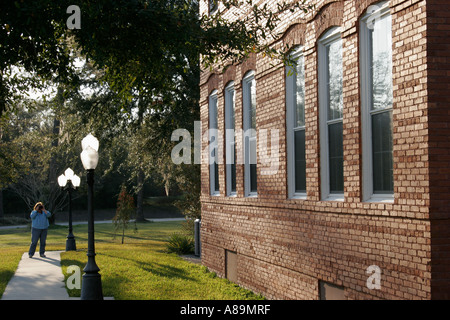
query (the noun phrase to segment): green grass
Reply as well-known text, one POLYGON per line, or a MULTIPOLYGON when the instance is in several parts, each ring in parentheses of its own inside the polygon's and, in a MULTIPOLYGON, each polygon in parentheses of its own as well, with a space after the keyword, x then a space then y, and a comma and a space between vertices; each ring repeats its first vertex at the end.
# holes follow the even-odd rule
MULTIPOLYGON (((114 229, 112 224, 95 224, 95 236, 96 262, 100 269, 102 280, 103 293, 105 297, 111 296, 118 300, 204 300, 208 299, 219 300, 262 299, 262 297, 240 287, 235 284, 220 278, 203 266, 186 261, 174 253, 167 253, 167 245, 169 237, 181 229, 181 222, 159 222, 138 224, 138 233, 128 230, 124 244, 120 243, 120 236, 113 240, 114 229)), ((11 230, 0 230, 0 258, 2 262, 0 266, 0 295, 4 293, 7 283, 13 274, 23 253, 28 250, 30 239, 30 231, 26 229, 15 229, 11 230)), ((71 265, 78 265, 82 271, 87 261, 87 225, 76 225, 73 231, 76 238, 77 251, 61 253, 61 262, 63 271, 67 280, 67 267, 71 265)), ((47 241, 47 251, 56 250, 65 250, 65 242, 68 228, 57 226, 49 229, 47 241)), ((70 296, 76 297, 80 295, 80 289, 68 290, 70 296)))

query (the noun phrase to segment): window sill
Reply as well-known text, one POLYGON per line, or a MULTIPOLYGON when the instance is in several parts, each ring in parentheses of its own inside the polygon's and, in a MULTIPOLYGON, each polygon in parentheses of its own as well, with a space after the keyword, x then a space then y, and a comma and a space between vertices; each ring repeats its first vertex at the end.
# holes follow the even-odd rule
POLYGON ((307 199, 307 195, 305 194, 296 194, 292 195, 289 199, 296 200, 305 200, 307 199))
POLYGON ((391 194, 382 194, 378 195, 374 195, 364 202, 375 203, 373 202, 380 203, 393 203, 394 201, 394 196, 391 194))
POLYGON ((248 198, 257 198, 257 193, 251 193, 245 196, 248 198))
POLYGON ((332 194, 334 195, 329 195, 324 199, 322 200, 325 201, 336 201, 343 202, 344 200, 344 194, 332 194))

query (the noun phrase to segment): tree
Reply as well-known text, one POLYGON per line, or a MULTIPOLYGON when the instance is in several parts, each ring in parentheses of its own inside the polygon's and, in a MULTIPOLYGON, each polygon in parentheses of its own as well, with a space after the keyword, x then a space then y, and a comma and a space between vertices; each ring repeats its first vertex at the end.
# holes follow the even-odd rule
MULTIPOLYGON (((279 51, 269 46, 267 39, 278 37, 273 33, 282 13, 288 10, 309 10, 313 7, 306 0, 287 3, 279 3, 273 12, 266 5, 258 6, 251 1, 223 1, 226 8, 237 7, 250 9, 250 14, 243 20, 228 21, 217 15, 199 15, 198 0, 163 0, 147 1, 99 0, 94 7, 89 1, 81 2, 80 6, 84 21, 81 29, 73 31, 73 35, 80 47, 81 53, 99 69, 104 71, 103 79, 121 103, 116 106, 117 114, 129 113, 129 125, 146 126, 150 134, 145 150, 150 153, 149 157, 164 159, 170 152, 173 143, 168 141, 172 131, 178 128, 188 128, 193 133, 193 121, 199 119, 199 93, 198 89, 200 66, 210 67, 231 62, 240 62, 254 52, 260 52, 286 59, 284 52, 290 48, 283 48, 279 51), (133 118, 133 111, 139 115, 147 115, 133 118)), ((199 187, 194 189, 190 179, 195 179, 195 184, 199 185, 200 172, 197 167, 190 171, 181 167, 172 169, 188 189, 189 194, 183 207, 193 216, 200 215, 199 205, 189 200, 199 201, 199 187)), ((142 183, 142 161, 138 159, 137 175, 142 183)))
POLYGON ((81 28, 72 32, 83 54, 90 60, 95 62, 96 67, 105 71, 105 79, 114 91, 122 96, 124 103, 132 99, 133 91, 137 90, 141 96, 156 96, 173 88, 173 81, 192 70, 200 62, 205 66, 212 66, 219 61, 242 61, 252 52, 265 52, 283 57, 284 51, 278 52, 268 44, 267 39, 277 37, 273 33, 282 13, 288 10, 309 10, 313 7, 306 0, 277 3, 276 10, 270 10, 267 5, 259 6, 249 0, 245 1, 229 0, 222 1, 226 8, 237 7, 251 12, 246 18, 229 21, 222 18, 220 14, 199 16, 198 0, 155 0, 151 1, 141 0, 132 1, 122 0, 97 0, 94 5, 89 1, 81 1, 79 5, 83 16, 83 24, 81 28))
POLYGON ((30 87, 43 88, 43 80, 52 80, 56 82, 70 82, 72 73, 72 60, 70 54, 69 44, 66 40, 67 29, 63 21, 66 16, 64 2, 57 2, 50 0, 35 1, 31 0, 24 0, 20 1, 2 1, 0 7, 0 117, 8 110, 15 110, 15 98, 18 93, 25 93, 30 87))
MULTIPOLYGON (((110 144, 114 137, 130 128, 146 128, 151 138, 143 142, 147 152, 140 155, 155 159, 164 158, 169 154, 173 143, 169 140, 172 130, 182 127, 193 131, 193 120, 199 120, 199 93, 198 88, 200 65, 212 67, 222 64, 241 61, 253 52, 262 52, 285 59, 283 50, 277 51, 268 45, 267 39, 277 37, 273 33, 282 13, 287 10, 307 10, 311 7, 306 0, 278 3, 276 9, 271 11, 267 6, 258 6, 251 1, 223 0, 225 8, 237 7, 249 10, 250 14, 244 19, 233 21, 224 20, 220 13, 216 15, 198 15, 198 0, 81 0, 76 4, 80 7, 82 23, 80 29, 69 30, 66 25, 66 8, 73 3, 67 0, 56 1, 48 0, 39 1, 23 0, 1 3, 0 11, 0 115, 7 109, 15 109, 13 90, 25 91, 29 83, 34 86, 42 85, 41 79, 48 79, 65 86, 63 94, 68 107, 88 125, 85 130, 94 129, 105 144, 110 144), (80 92, 81 80, 74 67, 73 61, 75 46, 80 55, 85 58, 95 75, 94 79, 84 79, 84 84, 94 84, 98 91, 87 100, 80 92), (17 65, 32 75, 21 80, 13 70, 17 65)), ((200 172, 197 165, 193 171, 182 166, 170 168, 178 179, 184 183, 191 195, 198 190, 200 172)), ((136 167, 137 172, 148 176, 155 168, 136 167)), ((192 213, 198 205, 191 203, 187 206, 192 213)), ((70 139, 82 132, 71 131, 70 139)), ((199 192, 193 196, 198 201, 199 192)))
MULTIPOLYGON (((122 235, 121 242, 123 245, 125 234, 125 229, 127 229, 130 219, 134 216, 135 212, 134 198, 128 193, 125 186, 122 186, 121 191, 118 198, 116 214, 113 220, 115 231, 122 230, 122 235)), ((135 224, 135 231, 137 231, 136 222, 135 224)))
POLYGON ((0 119, 1 122, 0 127, 0 218, 4 216, 3 205, 3 190, 9 185, 17 180, 20 173, 20 165, 17 160, 15 156, 18 153, 19 149, 16 145, 11 143, 7 137, 8 135, 7 128, 4 123, 6 123, 6 119, 0 119))
POLYGON ((65 195, 61 193, 54 177, 61 172, 61 159, 65 156, 59 152, 58 145, 54 144, 53 126, 54 116, 48 109, 46 105, 36 105, 32 111, 23 106, 20 112, 17 112, 11 116, 5 127, 5 135, 3 144, 6 150, 5 155, 14 150, 14 159, 8 165, 2 166, 0 168, 4 169, 9 168, 14 172, 14 179, 11 181, 3 181, 3 187, 8 187, 24 200, 28 208, 32 209, 37 201, 41 201, 45 203, 47 208, 51 208, 52 212, 57 213, 62 207, 64 203, 65 195))
POLYGON ((55 1, 51 0, 22 0, 18 1, 3 1, 0 7, 0 98, 0 116, 9 107, 13 106, 11 99, 13 90, 27 90, 27 82, 38 87, 40 79, 50 79, 57 83, 76 83, 73 60, 73 44, 77 44, 82 55, 94 63, 97 68, 105 73, 105 80, 114 91, 122 97, 123 104, 118 106, 120 110, 127 104, 136 88, 141 95, 156 97, 170 87, 176 77, 188 72, 197 62, 185 57, 202 57, 203 66, 212 66, 219 61, 241 61, 252 52, 262 52, 283 57, 284 51, 277 52, 266 40, 278 36, 273 33, 282 13, 288 10, 310 11, 313 7, 308 0, 277 3, 276 10, 270 10, 267 5, 259 6, 250 1, 227 0, 221 1, 226 9, 236 7, 250 11, 246 18, 228 22, 220 14, 199 16, 198 0, 95 0, 79 0, 78 4, 81 13, 82 25, 80 29, 70 30, 67 25, 67 9, 72 3, 68 0, 55 1), (18 81, 13 69, 16 65, 31 73, 31 77, 18 81))

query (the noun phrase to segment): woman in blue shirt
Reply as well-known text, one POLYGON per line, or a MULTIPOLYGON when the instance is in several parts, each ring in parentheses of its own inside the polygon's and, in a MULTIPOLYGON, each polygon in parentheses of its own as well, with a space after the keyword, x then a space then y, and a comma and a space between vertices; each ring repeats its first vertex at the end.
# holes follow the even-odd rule
POLYGON ((51 215, 50 211, 45 210, 44 206, 40 201, 34 206, 34 210, 31 212, 30 217, 32 220, 32 227, 31 244, 29 250, 29 257, 32 258, 35 252, 38 240, 40 242, 40 248, 39 252, 41 257, 45 257, 45 248, 48 228, 49 224, 48 219, 51 215))

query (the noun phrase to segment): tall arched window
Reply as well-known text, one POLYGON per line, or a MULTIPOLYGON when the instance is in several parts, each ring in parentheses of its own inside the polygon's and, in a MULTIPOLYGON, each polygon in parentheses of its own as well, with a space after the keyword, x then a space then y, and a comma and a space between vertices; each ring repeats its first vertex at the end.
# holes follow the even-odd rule
POLYGON ((304 62, 302 47, 298 47, 290 54, 290 59, 293 63, 293 66, 286 66, 286 107, 287 149, 288 157, 287 161, 288 171, 288 193, 290 198, 306 198, 306 171, 305 148, 305 85, 304 62))
POLYGON ((245 76, 242 83, 243 93, 243 119, 244 141, 244 180, 245 196, 257 196, 257 155, 256 110, 256 85, 254 72, 250 71, 245 76))
POLYGON ((393 146, 392 123, 393 92, 392 73, 392 39, 391 18, 388 0, 369 6, 366 14, 360 19, 360 54, 361 94, 362 151, 363 157, 363 201, 393 201, 393 146))
POLYGON ((219 171, 218 140, 219 136, 218 129, 218 110, 217 105, 218 99, 217 94, 217 90, 214 90, 209 97, 209 165, 210 169, 209 173, 210 177, 210 195, 219 195, 219 171))
POLYGON ((322 199, 327 200, 343 200, 344 185, 343 170, 343 75, 342 48, 342 41, 339 27, 334 27, 326 32, 319 40, 318 44, 319 96, 319 110, 321 157, 321 187, 322 199))
POLYGON ((224 96, 225 104, 225 127, 226 131, 225 134, 226 156, 226 176, 227 196, 232 196, 236 195, 236 159, 235 136, 235 92, 234 83, 232 80, 225 88, 224 96))

